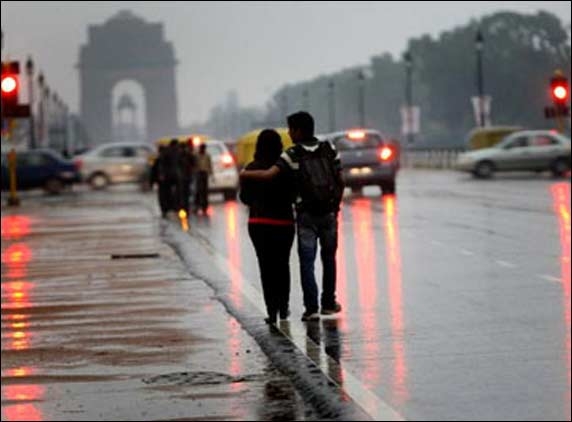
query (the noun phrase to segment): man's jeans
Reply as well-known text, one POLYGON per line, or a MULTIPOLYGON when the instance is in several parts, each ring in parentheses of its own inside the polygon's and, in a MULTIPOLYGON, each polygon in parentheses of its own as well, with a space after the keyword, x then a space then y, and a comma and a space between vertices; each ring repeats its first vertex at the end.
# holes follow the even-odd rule
POLYGON ((298 250, 304 302, 306 312, 318 312, 318 293, 314 270, 315 259, 317 251, 317 244, 318 238, 320 243, 323 272, 321 304, 323 309, 334 309, 336 301, 335 291, 336 287, 336 261, 337 239, 337 213, 333 212, 322 216, 315 216, 301 211, 297 216, 298 250))

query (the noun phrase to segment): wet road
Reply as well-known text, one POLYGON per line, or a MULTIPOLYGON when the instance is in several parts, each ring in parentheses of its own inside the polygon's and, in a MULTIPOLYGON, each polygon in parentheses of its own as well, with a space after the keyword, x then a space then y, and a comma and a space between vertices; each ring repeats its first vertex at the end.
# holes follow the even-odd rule
MULTIPOLYGON (((482 182, 454 172, 402 171, 398 181, 398 196, 380 198, 378 188, 366 188, 363 197, 346 196, 340 220, 338 298, 344 308, 341 316, 306 325, 298 320, 303 311, 295 245, 291 257, 293 278, 291 331, 301 333, 296 343, 328 373, 328 356, 341 363, 330 376, 344 386, 374 417, 379 406, 385 406, 404 419, 571 420, 570 261, 570 181, 518 174, 482 182)), ((236 305, 240 307, 243 291, 260 291, 255 255, 246 230, 246 208, 238 203, 215 202, 208 217, 191 217, 191 235, 211 244, 228 272, 230 289, 236 291, 236 305)))

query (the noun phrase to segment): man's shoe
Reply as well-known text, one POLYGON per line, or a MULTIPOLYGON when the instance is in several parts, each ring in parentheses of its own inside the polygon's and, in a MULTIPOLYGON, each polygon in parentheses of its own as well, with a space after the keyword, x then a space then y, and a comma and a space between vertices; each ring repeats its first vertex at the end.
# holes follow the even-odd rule
POLYGON ((312 321, 319 320, 319 316, 318 312, 311 312, 307 311, 303 313, 301 320, 304 321, 312 321))
POLYGON ((321 312, 322 315, 332 315, 341 312, 342 308, 340 304, 336 302, 332 308, 326 308, 322 307, 321 312))

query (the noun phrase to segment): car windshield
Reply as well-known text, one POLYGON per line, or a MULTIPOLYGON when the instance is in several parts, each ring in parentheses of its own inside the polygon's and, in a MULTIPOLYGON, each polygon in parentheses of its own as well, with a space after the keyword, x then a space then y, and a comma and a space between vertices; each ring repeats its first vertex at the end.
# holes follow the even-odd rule
POLYGON ((350 133, 339 137, 333 138, 333 142, 336 148, 340 151, 344 151, 359 150, 376 148, 381 145, 382 141, 380 136, 376 134, 367 134, 363 133, 353 134, 350 133))
POLYGON ((224 153, 224 148, 222 145, 214 143, 207 143, 207 151, 209 155, 214 156, 218 156, 224 153))

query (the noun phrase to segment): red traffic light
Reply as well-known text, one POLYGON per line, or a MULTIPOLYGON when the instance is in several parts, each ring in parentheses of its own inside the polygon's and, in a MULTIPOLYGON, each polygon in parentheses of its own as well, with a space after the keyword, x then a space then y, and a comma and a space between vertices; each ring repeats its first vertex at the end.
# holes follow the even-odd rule
POLYGON ((568 96, 568 90, 563 86, 558 86, 554 88, 553 89, 552 94, 555 99, 562 101, 566 100, 568 96))
POLYGON ((553 102, 558 105, 565 105, 569 98, 569 88, 568 79, 559 72, 557 72, 554 77, 551 78, 550 82, 551 94, 553 102))
POLYGON ((6 76, 2 76, 1 84, 1 88, 2 94, 7 94, 9 95, 14 94, 17 92, 18 84, 18 80, 15 76, 11 75, 4 75, 6 76))

